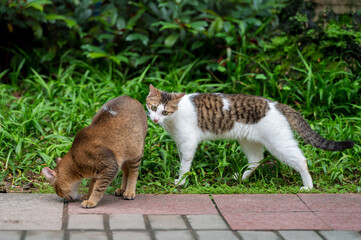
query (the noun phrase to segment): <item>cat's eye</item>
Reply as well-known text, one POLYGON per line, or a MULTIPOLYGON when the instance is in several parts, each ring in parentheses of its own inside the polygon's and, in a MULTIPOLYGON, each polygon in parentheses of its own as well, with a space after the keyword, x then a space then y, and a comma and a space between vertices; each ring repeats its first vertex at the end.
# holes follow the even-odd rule
POLYGON ((152 111, 156 111, 157 109, 158 108, 154 105, 152 105, 151 108, 152 111))
POLYGON ((166 116, 170 113, 168 111, 164 111, 161 113, 165 116, 166 116))

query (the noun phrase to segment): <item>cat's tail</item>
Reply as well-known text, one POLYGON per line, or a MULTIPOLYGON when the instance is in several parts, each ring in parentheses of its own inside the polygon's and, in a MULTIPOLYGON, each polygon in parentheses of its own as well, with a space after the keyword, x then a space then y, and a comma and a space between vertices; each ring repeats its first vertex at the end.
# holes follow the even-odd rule
POLYGON ((329 151, 339 151, 351 148, 354 146, 354 142, 350 140, 342 141, 335 141, 329 140, 324 138, 314 131, 300 113, 288 106, 283 104, 277 103, 276 107, 286 118, 294 130, 299 133, 304 140, 306 142, 317 148, 329 151))

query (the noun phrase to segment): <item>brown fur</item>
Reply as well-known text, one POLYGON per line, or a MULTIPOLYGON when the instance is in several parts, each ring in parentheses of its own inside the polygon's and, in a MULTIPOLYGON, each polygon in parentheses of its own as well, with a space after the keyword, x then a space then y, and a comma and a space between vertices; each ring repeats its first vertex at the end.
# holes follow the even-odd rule
POLYGON ((82 207, 87 208, 95 207, 102 197, 105 191, 121 168, 123 172, 122 183, 121 187, 115 191, 115 195, 121 195, 126 199, 134 199, 136 183, 138 175, 138 168, 140 164, 144 149, 144 141, 147 129, 147 118, 142 106, 138 101, 127 96, 121 96, 108 102, 97 112, 92 121, 91 125, 79 131, 74 140, 70 150, 60 162, 57 158, 58 164, 54 171, 48 168, 43 168, 43 173, 51 182, 59 196, 69 200, 77 189, 82 178, 91 178, 88 194, 82 196, 82 207))
POLYGON ((236 95, 224 94, 202 93, 196 95, 192 98, 197 112, 198 120, 198 127, 204 131, 208 131, 216 134, 220 134, 228 131, 232 129, 235 122, 239 122, 247 124, 252 124, 256 123, 265 116, 269 108, 267 100, 260 97, 249 95, 244 95, 234 94, 236 95), (229 109, 227 110, 223 109, 223 105, 222 98, 228 100, 229 104, 229 109))

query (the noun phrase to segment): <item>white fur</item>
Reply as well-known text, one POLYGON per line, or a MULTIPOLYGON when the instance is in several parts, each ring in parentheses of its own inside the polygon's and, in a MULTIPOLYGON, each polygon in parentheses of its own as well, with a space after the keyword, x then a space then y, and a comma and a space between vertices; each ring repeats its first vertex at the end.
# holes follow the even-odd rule
MULTIPOLYGON (((275 102, 268 102, 270 108, 265 117, 255 124, 244 124, 239 122, 235 123, 233 128, 229 131, 219 135, 209 132, 204 132, 198 127, 196 110, 190 98, 195 94, 185 95, 180 101, 177 112, 168 117, 161 117, 158 112, 159 106, 156 112, 150 111, 150 116, 152 120, 159 117, 158 123, 171 135, 177 146, 181 161, 179 178, 176 180, 176 184, 183 185, 185 182, 184 174, 190 170, 194 154, 199 143, 205 140, 232 139, 238 140, 250 164, 248 169, 243 173, 242 180, 247 179, 259 165, 259 163, 263 158, 264 146, 273 155, 281 161, 299 172, 302 178, 304 187, 300 189, 313 189, 312 179, 308 171, 306 160, 296 141, 295 140, 289 124, 285 117, 275 108, 275 102)), ((227 99, 223 98, 224 109, 229 109, 229 103, 227 99)))
POLYGON ((106 112, 107 110, 111 115, 116 116, 117 114, 117 112, 110 109, 108 107, 104 106, 103 108, 106 112))
POLYGON ((229 99, 223 98, 222 97, 223 107, 222 109, 228 111, 230 107, 230 104, 228 100, 229 99))

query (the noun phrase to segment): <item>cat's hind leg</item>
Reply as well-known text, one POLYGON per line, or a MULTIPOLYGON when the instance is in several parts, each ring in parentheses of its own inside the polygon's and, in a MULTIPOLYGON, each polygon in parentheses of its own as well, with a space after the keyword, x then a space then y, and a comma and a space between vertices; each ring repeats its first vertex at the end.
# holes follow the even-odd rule
MULTIPOLYGON (((122 187, 121 186, 122 190, 124 186, 124 191, 122 194, 124 199, 131 200, 133 200, 135 198, 136 194, 135 192, 136 188, 136 184, 139 172, 138 170, 141 162, 141 158, 138 159, 134 161, 126 162, 125 167, 127 168, 126 171, 128 172, 126 176, 125 175, 126 179, 123 178, 122 187), (125 179, 125 184, 124 182, 125 179)), ((124 174, 124 170, 122 167, 123 172, 124 174)))
POLYGON ((189 172, 193 159, 196 150, 198 145, 198 142, 194 141, 189 141, 178 144, 177 143, 180 159, 181 157, 181 163, 180 168, 179 175, 178 179, 175 180, 175 185, 182 186, 185 184, 186 178, 187 177, 183 177, 185 173, 189 172))
POLYGON ((242 181, 245 180, 252 175, 255 170, 259 165, 261 160, 263 160, 264 156, 264 148, 262 144, 254 142, 250 142, 244 139, 239 141, 243 151, 247 158, 249 165, 247 169, 243 174, 242 177, 242 181))
POLYGON ((121 168, 122 172, 122 180, 121 187, 115 190, 115 195, 118 196, 123 196, 123 194, 125 191, 127 184, 128 177, 129 173, 129 171, 128 167, 126 163, 124 163, 121 168))
POLYGON ((268 151, 274 156, 282 162, 289 166, 298 172, 301 176, 303 184, 303 187, 301 187, 301 190, 309 190, 313 188, 313 184, 311 175, 309 173, 306 159, 303 154, 296 141, 292 138, 287 141, 283 141, 276 138, 272 140, 274 141, 269 141, 265 146, 268 151))

